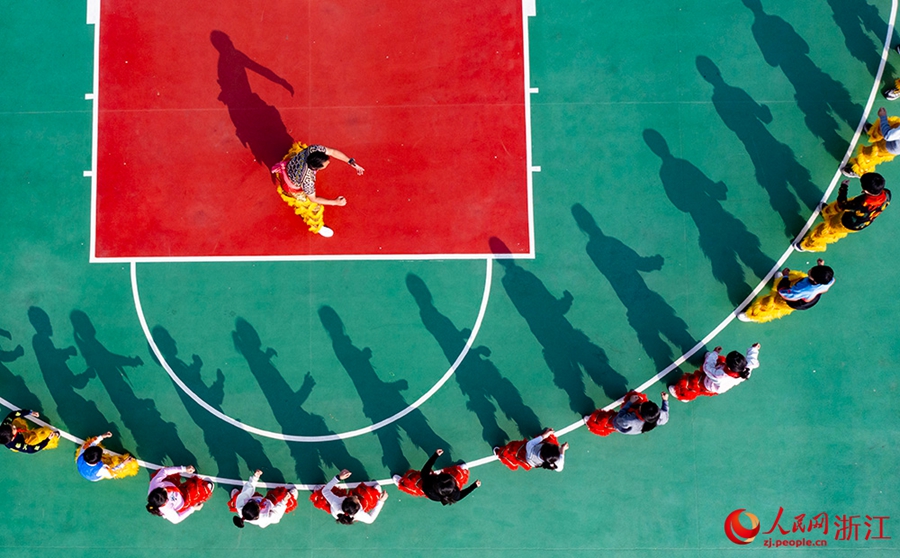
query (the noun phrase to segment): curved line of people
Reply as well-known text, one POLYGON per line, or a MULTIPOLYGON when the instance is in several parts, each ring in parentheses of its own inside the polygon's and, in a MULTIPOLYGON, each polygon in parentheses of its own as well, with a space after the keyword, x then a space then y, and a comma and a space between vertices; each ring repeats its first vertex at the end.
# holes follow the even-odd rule
MULTIPOLYGON (((669 422, 669 395, 685 403, 701 396, 717 396, 746 381, 759 364, 760 343, 755 343, 743 353, 734 350, 723 357, 721 346, 706 354, 701 368, 684 374, 661 393, 661 405, 649 400, 646 394, 633 391, 626 394, 618 411, 599 409, 582 418, 590 433, 605 437, 616 432, 627 435, 641 435, 669 422)), ((900 118, 887 118, 885 108, 878 109, 879 123, 867 126, 871 146, 860 146, 857 155, 841 170, 845 175, 860 178, 861 194, 848 200, 849 179, 842 182, 835 202, 819 205, 823 221, 792 246, 798 251, 825 251, 828 245, 868 227, 890 204, 891 195, 882 176, 872 171, 877 164, 891 160, 900 150, 900 118)), ((834 271, 821 260, 806 273, 786 268, 776 275, 770 292, 755 299, 736 316, 743 321, 763 323, 814 307, 834 283, 834 271)), ((162 467, 151 476, 146 511, 176 524, 202 508, 213 492, 214 483, 197 474, 193 466, 162 467)), ((339 524, 374 523, 388 498, 382 486, 371 480, 346 489, 337 485, 352 475, 346 468, 309 496, 314 506, 333 516, 339 524)), ((292 190, 292 179, 307 186, 302 213, 313 231, 322 234, 321 202, 347 203, 314 197, 315 171, 325 167, 329 154, 347 162, 361 175, 363 171, 352 158, 329 148, 297 144, 281 163, 272 169, 281 184, 292 190)), ((434 472, 433 467, 444 451, 438 448, 421 469, 391 476, 400 491, 449 505, 461 501, 481 485, 480 479, 468 485, 470 471, 464 462, 434 472)), ((270 488, 264 496, 256 491, 262 471, 256 470, 240 489, 233 489, 228 504, 235 525, 242 528, 248 523, 265 529, 296 509, 298 490, 294 486, 270 488)), ((535 438, 514 441, 492 450, 496 458, 511 470, 540 468, 562 472, 569 443, 560 444, 553 429, 548 428, 535 438)), ((112 435, 108 432, 86 440, 75 452, 76 469, 89 482, 136 476, 140 467, 135 457, 108 452, 100 443, 112 435)), ((0 443, 15 452, 31 454, 58 447, 59 432, 48 426, 31 427, 25 419, 39 416, 37 412, 22 410, 10 412, 0 425, 0 443)), ((900 97, 900 79, 894 97, 900 97)))

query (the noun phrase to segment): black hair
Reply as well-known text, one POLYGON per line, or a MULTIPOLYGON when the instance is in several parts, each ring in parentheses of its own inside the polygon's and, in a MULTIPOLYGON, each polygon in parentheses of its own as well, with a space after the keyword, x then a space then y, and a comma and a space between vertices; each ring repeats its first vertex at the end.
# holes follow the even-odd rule
POLYGON ((641 404, 640 409, 640 414, 644 421, 642 428, 642 434, 652 430, 657 426, 657 422, 659 418, 660 412, 659 408, 655 402, 648 401, 641 404))
POLYGON ((162 515, 160 508, 165 505, 168 499, 166 491, 164 488, 156 488, 149 493, 147 498, 148 502, 146 508, 148 512, 154 515, 160 516, 162 515))
POLYGON ((809 274, 809 278, 816 284, 824 285, 830 283, 832 280, 834 275, 833 270, 831 267, 823 265, 818 265, 810 269, 809 274))
POLYGON ((558 445, 545 442, 540 445, 539 455, 542 460, 541 468, 551 470, 556 470, 558 466, 558 462, 561 456, 561 452, 558 445))
POLYGON ((260 511, 259 503, 253 500, 249 500, 241 509, 241 516, 233 516, 233 522, 236 527, 243 528, 245 520, 251 521, 258 519, 260 511))
POLYGON ((747 362, 745 356, 737 351, 731 351, 726 357, 725 364, 730 370, 738 374, 741 378, 746 379, 749 375, 749 370, 747 370, 747 362))
POLYGON ((7 424, 0 426, 0 444, 6 445, 11 442, 14 438, 12 431, 12 425, 7 424))
POLYGON ((878 195, 884 190, 885 180, 882 175, 875 173, 864 173, 860 179, 862 189, 867 193, 874 195, 878 195))
POLYGON ((437 492, 440 496, 440 502, 444 505, 451 505, 457 502, 459 499, 460 492, 455 480, 452 476, 446 473, 437 474, 437 492))
POLYGON ((91 446, 84 450, 82 454, 84 461, 88 464, 93 465, 99 463, 101 459, 103 452, 102 448, 95 446, 91 446))
POLYGON ((338 524, 346 525, 352 525, 354 522, 354 518, 350 515, 339 513, 336 520, 338 524))
POLYGON ((315 151, 308 154, 306 158, 306 162, 309 167, 314 170, 321 169, 324 165, 330 158, 326 153, 317 151, 315 151))
POLYGON ((341 507, 343 512, 348 516, 352 516, 359 512, 361 506, 358 501, 354 498, 348 497, 343 500, 341 507))

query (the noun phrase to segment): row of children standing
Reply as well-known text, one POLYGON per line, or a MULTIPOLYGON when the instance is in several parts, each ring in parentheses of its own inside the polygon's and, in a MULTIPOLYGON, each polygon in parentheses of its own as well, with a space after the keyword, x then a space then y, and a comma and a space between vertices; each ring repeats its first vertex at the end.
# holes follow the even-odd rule
MULTIPOLYGON (((661 394, 661 405, 649 400, 645 394, 633 391, 625 395, 619 411, 599 409, 582 418, 589 431, 601 437, 616 433, 639 436, 667 423, 669 416, 668 395, 685 402, 704 396, 720 395, 747 380, 759 363, 760 344, 755 343, 743 353, 734 350, 723 356, 721 346, 706 354, 701 369, 682 375, 661 394)), ((891 195, 882 176, 872 171, 876 165, 892 159, 895 151, 900 154, 900 119, 888 119, 883 108, 878 109, 879 123, 868 127, 871 146, 863 146, 842 172, 860 179, 862 194, 848 199, 849 180, 842 181, 836 201, 820 205, 823 222, 792 246, 799 252, 821 252, 834 242, 868 227, 890 203, 891 195)), ((813 307, 834 284, 834 271, 821 259, 806 273, 786 268, 775 276, 771 292, 758 298, 736 316, 743 321, 762 323, 813 307)), ((164 467, 152 474, 145 509, 176 524, 202 508, 214 490, 213 482, 197 474, 193 466, 164 467)), ((349 489, 337 486, 352 475, 345 468, 327 483, 312 492, 310 499, 314 506, 332 515, 338 523, 349 525, 358 522, 372 524, 381 512, 388 495, 377 482, 363 482, 349 489)), ((252 524, 263 528, 276 523, 297 508, 298 489, 291 486, 274 487, 263 495, 256 491, 262 472, 257 469, 240 489, 233 489, 228 504, 236 527, 252 524)), ((482 484, 478 480, 470 484, 467 464, 457 464, 435 472, 433 468, 443 451, 438 448, 421 469, 391 477, 401 491, 448 505, 459 502, 482 484)), ((493 450, 494 455, 511 470, 539 468, 563 471, 568 443, 560 444, 553 430, 548 428, 535 438, 515 441, 493 450)), ((78 472, 89 481, 124 478, 138 474, 140 467, 135 457, 107 452, 100 443, 111 436, 110 432, 86 440, 76 451, 75 462, 78 472)), ((38 417, 37 411, 12 411, 0 425, 0 442, 14 452, 35 453, 58 446, 59 433, 49 426, 29 427, 26 417, 38 417)), ((900 98, 900 79, 896 95, 900 98)))

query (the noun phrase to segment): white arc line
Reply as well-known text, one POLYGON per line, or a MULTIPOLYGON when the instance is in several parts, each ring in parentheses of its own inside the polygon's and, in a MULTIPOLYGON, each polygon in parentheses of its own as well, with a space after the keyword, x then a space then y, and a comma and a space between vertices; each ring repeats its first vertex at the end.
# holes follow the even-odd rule
POLYGON ((455 361, 439 380, 429 390, 413 403, 395 414, 367 427, 337 434, 310 436, 284 434, 261 429, 247 425, 223 413, 210 405, 192 391, 174 372, 161 353, 152 336, 143 312, 139 294, 135 262, 131 263, 131 282, 135 309, 146 339, 158 361, 175 384, 201 407, 221 420, 245 431, 266 437, 285 441, 306 443, 333 441, 355 437, 375 431, 402 418, 423 404, 441 388, 455 372, 468 353, 478 334, 488 305, 492 275, 492 258, 487 258, 484 291, 478 315, 463 349, 455 361))
MULTIPOLYGON (((734 319, 738 310, 748 303, 763 289, 779 267, 788 257, 793 250, 790 246, 770 271, 738 308, 730 314, 711 332, 689 351, 636 389, 641 392, 679 366, 703 347, 734 319)), ((867 120, 880 84, 890 47, 890 39, 893 33, 897 10, 897 0, 893 0, 882 57, 873 87, 868 100, 864 114, 841 163, 842 168, 853 151, 861 133, 862 126, 867 120)), ((132 284, 136 307, 142 327, 154 353, 176 383, 181 386, 199 404, 219 417, 218 411, 211 408, 188 389, 169 369, 148 331, 137 295, 135 262, 131 262, 132 284)), ((488 288, 490 283, 492 259, 487 259, 486 286, 480 313, 463 353, 468 352, 480 326, 489 295, 488 288)), ((469 469, 498 460, 496 456, 493 455, 467 462, 469 469)), ((818 216, 820 210, 816 209, 795 239, 798 240, 804 236, 818 216)), ((288 485, 273 483, 259 483, 262 487, 293 486, 305 490, 315 490, 322 485, 288 485)), ((245 481, 200 475, 221 484, 240 486, 245 481)), ((556 432, 559 437, 585 425, 584 420, 580 420, 556 432)), ((839 169, 835 174, 822 199, 823 202, 829 198, 840 176, 839 169)), ((65 432, 60 431, 61 437, 81 445, 83 440, 65 432)), ((461 355, 439 383, 445 382, 461 361, 465 354, 461 355)), ((603 410, 610 410, 623 403, 623 397, 603 407, 603 410)), ((0 404, 14 410, 20 409, 4 399, 0 398, 0 404)), ((142 466, 152 469, 160 469, 160 465, 139 461, 142 466)), ((382 485, 394 484, 391 479, 375 481, 382 485)), ((255 431, 239 423, 235 425, 251 432, 255 431)), ((43 421, 32 418, 28 418, 35 423, 46 425, 43 421)), ((229 422, 233 420, 223 414, 220 418, 229 422)), ((277 433, 271 433, 273 438, 285 438, 277 433)), ((421 397, 414 405, 424 402, 421 397)), ((412 410, 412 405, 407 412, 412 410)))
MULTIPOLYGON (((731 313, 713 330, 692 348, 667 367, 636 388, 636 391, 642 392, 678 367, 704 347, 728 325, 733 321, 741 309, 751 302, 768 284, 771 279, 794 250, 791 244, 781 256, 775 265, 736 309, 731 313)), ((880 63, 865 109, 850 144, 821 201, 826 203, 842 175, 840 171, 848 161, 855 148, 879 92, 881 80, 890 50, 890 42, 893 32, 897 10, 898 0, 892 0, 892 7, 880 63)), ((798 242, 805 236, 821 212, 817 206, 801 230, 791 243, 798 242)), ((585 425, 582 419, 556 432, 560 435, 565 434, 585 425)), ((624 396, 602 408, 604 410, 611 410, 624 402, 624 396)))

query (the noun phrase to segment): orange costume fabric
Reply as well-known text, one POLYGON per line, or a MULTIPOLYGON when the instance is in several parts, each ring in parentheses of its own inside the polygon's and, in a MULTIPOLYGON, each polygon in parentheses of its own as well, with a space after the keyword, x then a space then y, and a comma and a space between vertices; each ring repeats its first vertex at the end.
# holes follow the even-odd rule
MULTIPOLYGON (((706 375, 702 368, 692 373, 687 373, 683 375, 673 387, 675 397, 681 401, 692 401, 701 396, 714 396, 718 394, 707 389, 704 382, 706 375)), ((719 364, 724 365, 726 358, 720 354, 717 360, 719 364)))
MULTIPOLYGON (((397 484, 398 489, 413 496, 420 497, 426 497, 422 489, 422 483, 421 472, 416 470, 411 469, 405 473, 397 484)), ((470 473, 469 470, 464 468, 459 465, 455 465, 444 469, 439 472, 450 474, 461 491, 468 482, 470 473)))
MULTIPOLYGON (((618 411, 598 409, 591 414, 585 422, 589 431, 596 435, 604 437, 609 435, 616 431, 612 421, 618 413, 618 411)), ((636 407, 649 400, 645 394, 634 391, 630 391, 624 396, 623 401, 627 401, 632 395, 637 395, 640 399, 632 406, 636 407)))
MULTIPOLYGON (((500 461, 511 470, 516 470, 520 467, 527 471, 533 468, 526 460, 526 444, 531 440, 526 439, 511 442, 499 448, 496 454, 500 461)), ((545 439, 543 443, 548 443, 552 445, 559 445, 558 440, 554 434, 545 439)))
MULTIPOLYGON (((349 490, 337 487, 332 488, 332 492, 340 497, 358 496, 360 505, 365 512, 371 512, 377 504, 381 493, 377 488, 362 483, 349 490)), ((315 491, 311 494, 310 499, 314 506, 319 509, 331 514, 331 505, 325 497, 321 489, 315 491)))
MULTIPOLYGON (((184 507, 179 512, 184 510, 204 503, 212 496, 212 488, 208 482, 197 476, 192 476, 184 480, 179 473, 167 476, 163 480, 174 485, 181 494, 184 501, 184 507)), ((161 470, 157 470, 153 475, 151 479, 157 476, 161 470)))

